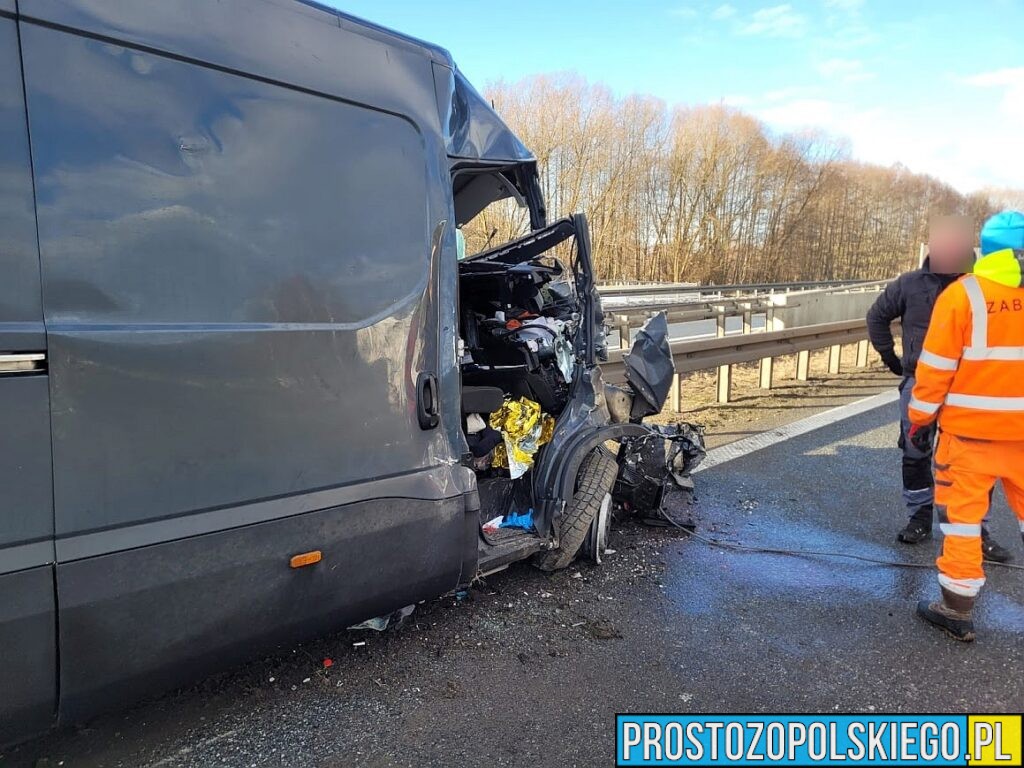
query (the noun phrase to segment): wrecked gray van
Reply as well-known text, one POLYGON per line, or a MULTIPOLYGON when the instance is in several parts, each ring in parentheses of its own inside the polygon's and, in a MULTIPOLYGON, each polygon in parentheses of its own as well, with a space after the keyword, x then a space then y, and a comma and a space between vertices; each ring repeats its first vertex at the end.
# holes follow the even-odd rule
POLYGON ((618 419, 611 418, 597 364, 603 349, 603 324, 583 215, 548 223, 533 156, 458 72, 446 51, 299 0, 179 0, 0 0, 0 586, 0 743, 82 718, 185 682, 272 646, 331 631, 436 596, 518 559, 533 557, 545 569, 564 566, 587 542, 598 548, 615 466, 603 443, 644 431, 635 421, 664 401, 671 369, 662 328, 642 335, 629 373, 636 395, 616 393, 618 419), (458 262, 455 230, 493 202, 512 197, 528 208, 532 231, 526 237, 458 262), (529 524, 485 530, 484 522, 514 517, 529 524))

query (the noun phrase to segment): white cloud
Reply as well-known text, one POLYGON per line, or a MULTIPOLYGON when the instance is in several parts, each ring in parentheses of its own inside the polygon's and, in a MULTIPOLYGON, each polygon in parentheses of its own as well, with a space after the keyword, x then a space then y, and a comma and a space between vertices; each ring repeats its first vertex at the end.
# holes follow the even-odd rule
POLYGON ((784 101, 776 99, 779 103, 757 111, 757 116, 772 126, 786 130, 795 130, 810 127, 819 127, 830 131, 841 119, 842 113, 846 111, 843 105, 826 99, 802 97, 784 101))
POLYGON ((724 105, 740 108, 747 108, 754 104, 754 99, 749 96, 741 94, 730 94, 722 97, 721 101, 724 105))
POLYGON ((864 0, 824 0, 824 4, 826 8, 852 14, 860 11, 864 4, 864 0))
MULTIPOLYGON (((848 139, 854 159, 887 166, 899 163, 915 172, 928 173, 966 192, 993 186, 1019 188, 1024 177, 1024 154, 999 150, 1019 145, 1024 123, 1007 120, 978 120, 974 114, 952 114, 937 124, 933 112, 911 107, 875 107, 863 109, 842 101, 804 96, 785 101, 762 100, 763 107, 753 110, 756 116, 777 130, 798 131, 810 127, 822 129, 834 136, 848 139)), ((989 82, 994 86, 1018 82, 1002 71, 971 78, 971 84, 983 87, 989 82)))
POLYGON ((824 0, 824 23, 821 27, 822 36, 817 40, 824 54, 831 55, 863 48, 877 44, 880 40, 877 27, 867 23, 862 16, 863 0, 824 0))
POLYGON ((799 37, 804 34, 806 26, 806 19, 794 10, 789 3, 763 8, 754 12, 748 20, 741 24, 738 30, 741 35, 760 35, 772 37, 799 37))
POLYGON ((695 18, 698 14, 697 10, 689 6, 681 6, 674 8, 670 11, 671 15, 683 18, 695 18))
POLYGON ((792 86, 764 92, 763 100, 767 102, 772 102, 791 101, 805 98, 813 96, 815 90, 804 86, 792 86))
POLYGON ((882 42, 882 37, 868 26, 860 23, 852 23, 833 27, 819 42, 827 51, 849 51, 860 50, 877 45, 882 42))
POLYGON ((1003 88, 1003 93, 999 108, 1003 117, 1015 123, 1020 127, 1024 129, 1024 67, 1017 67, 989 71, 961 79, 966 84, 981 88, 1003 88))
POLYGON ((1017 85, 1024 84, 1024 67, 1017 67, 1015 68, 1005 68, 982 73, 962 78, 963 82, 969 84, 983 87, 996 86, 1017 85))
POLYGON ((858 59, 838 58, 829 58, 817 64, 817 70, 823 78, 848 84, 873 79, 874 74, 866 70, 863 61, 858 59))
POLYGON ((737 9, 728 3, 726 3, 717 7, 711 14, 711 18, 715 20, 726 20, 736 15, 737 9))

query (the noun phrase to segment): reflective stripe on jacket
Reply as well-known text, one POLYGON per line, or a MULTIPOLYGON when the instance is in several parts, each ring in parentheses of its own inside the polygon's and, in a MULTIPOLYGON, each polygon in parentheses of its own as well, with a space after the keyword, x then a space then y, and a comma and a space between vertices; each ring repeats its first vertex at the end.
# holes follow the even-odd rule
POLYGON ((973 274, 965 276, 941 295, 937 302, 917 368, 917 381, 909 407, 910 421, 923 425, 938 418, 942 430, 964 437, 991 440, 1024 440, 1024 289, 1021 278, 1024 252, 1003 250, 979 260, 973 274))

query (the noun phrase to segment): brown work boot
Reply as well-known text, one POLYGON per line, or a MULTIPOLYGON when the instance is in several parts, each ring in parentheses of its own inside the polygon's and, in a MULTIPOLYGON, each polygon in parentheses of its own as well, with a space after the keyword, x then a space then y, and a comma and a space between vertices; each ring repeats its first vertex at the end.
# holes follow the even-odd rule
POLYGON ((941 629, 954 639, 964 642, 972 642, 975 638, 975 632, 972 617, 973 608, 976 598, 956 594, 942 587, 942 599, 936 602, 920 601, 917 607, 917 613, 928 622, 941 629))

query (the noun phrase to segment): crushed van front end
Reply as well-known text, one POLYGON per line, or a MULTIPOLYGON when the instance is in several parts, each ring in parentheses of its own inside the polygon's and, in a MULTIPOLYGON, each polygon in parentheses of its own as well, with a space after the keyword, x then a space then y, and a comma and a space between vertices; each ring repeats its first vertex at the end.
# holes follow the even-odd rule
POLYGON ((460 263, 460 362, 469 462, 476 472, 481 501, 481 568, 492 570, 526 554, 582 546, 574 530, 572 540, 565 536, 569 519, 577 529, 608 508, 594 488, 608 486, 599 495, 610 495, 616 474, 615 456, 603 447, 607 442, 648 434, 642 418, 661 410, 674 374, 664 317, 657 318, 642 329, 627 362, 627 389, 605 385, 599 364, 606 356, 606 327, 594 277, 587 220, 581 213, 557 221, 509 243, 471 257, 460 263), (500 530, 512 521, 519 527, 514 531, 500 530))

